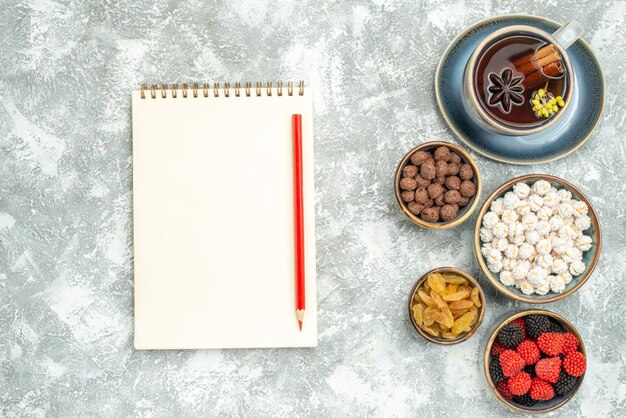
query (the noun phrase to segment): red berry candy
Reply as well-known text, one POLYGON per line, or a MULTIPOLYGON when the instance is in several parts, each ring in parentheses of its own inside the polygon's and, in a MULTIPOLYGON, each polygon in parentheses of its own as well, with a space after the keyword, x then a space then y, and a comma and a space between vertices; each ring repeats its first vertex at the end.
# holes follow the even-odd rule
POLYGON ((531 365, 536 363, 540 359, 541 355, 540 351, 537 345, 534 341, 530 340, 525 340, 516 348, 516 352, 524 359, 526 365, 531 365))
POLYGON ((506 349, 500 354, 499 359, 502 370, 505 377, 509 377, 513 376, 522 370, 525 365, 523 358, 516 352, 511 349, 506 349))
POLYGON ((570 353, 566 355, 563 361, 563 368, 567 374, 571 376, 578 377, 584 374, 586 370, 586 360, 584 355, 580 352, 575 351, 570 353))
POLYGON ((564 354, 577 351, 578 347, 580 343, 578 339, 573 333, 568 332, 563 334, 564 342, 561 352, 564 354))
POLYGON ((540 359, 535 366, 535 372, 538 377, 549 382, 554 383, 558 381, 561 368, 561 359, 558 357, 553 357, 549 358, 540 359))
POLYGON ((510 322, 517 325, 522 329, 523 335, 522 341, 526 340, 527 338, 525 326, 525 322, 524 322, 523 318, 518 318, 510 322))
POLYGON ((530 397, 535 400, 540 401, 546 401, 552 399, 554 396, 554 389, 552 385, 548 382, 537 377, 534 377, 532 381, 530 389, 530 397))
POLYGON ((506 350, 507 348, 501 345, 496 339, 493 343, 491 348, 490 353, 493 356, 499 356, 502 352, 506 350))
POLYGON ((503 397, 509 400, 511 400, 514 396, 509 389, 508 384, 509 383, 505 380, 498 382, 497 389, 503 397))
POLYGON ((520 396, 526 394, 530 389, 532 380, 529 374, 523 371, 518 373, 512 377, 508 379, 508 386, 511 393, 516 396, 520 396))
POLYGON ((564 339, 563 334, 553 333, 546 332, 548 333, 542 333, 537 340, 537 344, 541 351, 550 356, 556 356, 561 353, 562 348, 565 340, 564 339))

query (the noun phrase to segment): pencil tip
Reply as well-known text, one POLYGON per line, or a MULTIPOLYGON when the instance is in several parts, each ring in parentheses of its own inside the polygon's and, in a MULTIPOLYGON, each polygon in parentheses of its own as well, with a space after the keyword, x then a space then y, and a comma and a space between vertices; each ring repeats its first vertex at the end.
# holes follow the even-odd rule
POLYGON ((299 328, 301 332, 302 330, 302 321, 298 321, 299 325, 299 328))

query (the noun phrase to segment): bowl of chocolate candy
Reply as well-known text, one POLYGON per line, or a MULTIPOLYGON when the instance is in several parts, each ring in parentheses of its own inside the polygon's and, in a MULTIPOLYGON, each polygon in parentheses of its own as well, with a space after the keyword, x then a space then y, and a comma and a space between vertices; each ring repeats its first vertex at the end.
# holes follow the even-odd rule
POLYGON ((477 207, 482 189, 481 177, 476 163, 466 151, 456 145, 445 142, 427 142, 412 149, 403 157, 397 167, 394 180, 395 197, 401 210, 414 223, 427 229, 447 229, 458 225, 467 220, 477 207))

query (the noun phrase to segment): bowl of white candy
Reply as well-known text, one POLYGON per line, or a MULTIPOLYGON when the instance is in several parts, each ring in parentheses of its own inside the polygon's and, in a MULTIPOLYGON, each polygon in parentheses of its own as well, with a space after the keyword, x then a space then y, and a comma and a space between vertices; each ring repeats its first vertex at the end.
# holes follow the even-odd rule
POLYGON ((516 300, 529 303, 548 303, 562 299, 572 294, 586 282, 597 265, 601 249, 601 230, 597 215, 589 199, 577 188, 561 178, 543 174, 533 174, 514 178, 501 185, 487 198, 478 215, 474 233, 474 252, 482 270, 489 280, 499 291, 516 300))

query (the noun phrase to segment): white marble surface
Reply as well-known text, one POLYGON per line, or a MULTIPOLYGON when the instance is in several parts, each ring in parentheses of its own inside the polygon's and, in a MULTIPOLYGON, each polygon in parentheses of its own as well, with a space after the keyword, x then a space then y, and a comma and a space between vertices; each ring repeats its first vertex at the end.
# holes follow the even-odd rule
POLYGON ((470 245, 474 218, 452 231, 430 232, 411 225, 396 208, 390 183, 396 163, 410 147, 430 139, 455 141, 436 108, 433 90, 434 67, 448 42, 468 24, 492 15, 522 11, 562 21, 578 18, 605 71, 607 88, 605 116, 591 140, 571 156, 549 164, 525 167, 505 165, 475 155, 483 174, 486 195, 509 177, 535 172, 556 174, 581 187, 595 203, 605 231, 602 259, 591 280, 576 295, 548 307, 572 320, 586 340, 590 366, 581 391, 560 416, 626 416, 625 253, 626 233, 624 169, 625 90, 626 2, 614 0, 518 1, 249 1, 110 1, 0 0, 0 416, 384 416, 501 416, 507 414, 485 390, 478 364, 479 344, 496 317, 507 310, 527 308, 496 295, 487 284, 489 305, 483 328, 467 342, 449 349, 427 344, 412 334, 405 309, 407 294, 416 277, 436 266, 451 265, 479 273, 470 245), (143 81, 227 80, 279 80, 305 80, 314 87, 319 294, 319 345, 318 349, 277 350, 135 352, 132 347, 132 268, 130 90, 143 81))

